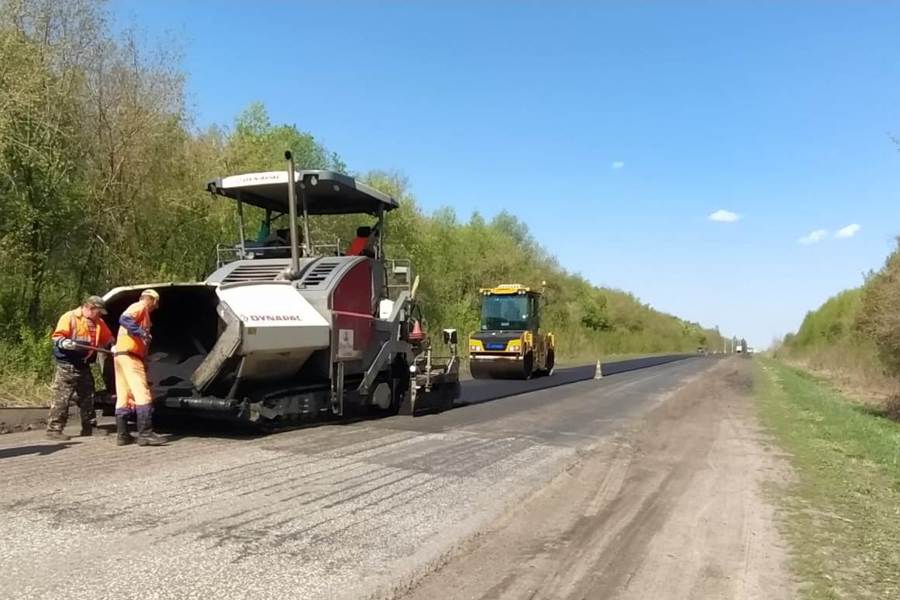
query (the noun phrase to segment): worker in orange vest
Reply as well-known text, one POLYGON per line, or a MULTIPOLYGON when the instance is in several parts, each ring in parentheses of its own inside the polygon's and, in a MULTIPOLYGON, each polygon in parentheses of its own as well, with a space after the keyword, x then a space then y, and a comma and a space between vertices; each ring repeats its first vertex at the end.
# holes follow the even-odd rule
POLYGON ((358 256, 371 254, 371 250, 367 250, 372 233, 372 229, 367 226, 357 228, 356 237, 351 243, 346 252, 346 256, 358 256))
POLYGON ((65 441, 71 438, 62 432, 67 422, 70 401, 74 400, 79 408, 81 419, 81 436, 92 436, 95 417, 93 402, 95 390, 90 365, 96 361, 98 350, 107 349, 113 344, 113 335, 100 316, 107 313, 103 299, 98 296, 90 296, 77 308, 63 314, 51 336, 53 343, 53 354, 57 365, 53 379, 47 430, 47 438, 65 441))
POLYGON ((138 437, 138 446, 157 446, 165 443, 165 439, 154 433, 152 426, 153 405, 146 372, 146 359, 151 341, 151 313, 159 306, 159 295, 155 290, 147 289, 142 291, 138 302, 131 304, 122 314, 119 320, 119 329, 114 354, 116 393, 117 397, 115 411, 117 430, 117 445, 125 445, 131 443, 132 439, 127 430, 127 421, 132 412, 136 413, 138 437))

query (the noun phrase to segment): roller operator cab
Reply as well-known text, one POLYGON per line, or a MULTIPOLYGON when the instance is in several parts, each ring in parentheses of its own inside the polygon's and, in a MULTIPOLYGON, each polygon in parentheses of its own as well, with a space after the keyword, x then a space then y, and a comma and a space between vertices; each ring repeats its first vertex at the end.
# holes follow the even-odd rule
MULTIPOLYGON (((393 198, 344 175, 328 171, 295 171, 289 157, 288 170, 232 176, 209 181, 207 189, 212 195, 237 201, 240 242, 218 251, 218 268, 200 283, 153 283, 120 287, 106 293, 108 325, 117 330, 119 315, 148 287, 156 289, 160 296, 159 309, 152 315, 153 337, 146 364, 155 407, 160 411, 266 424, 290 422, 323 414, 343 414, 350 405, 381 413, 448 407, 459 394, 455 330, 444 330, 444 341, 451 355, 436 357, 422 329, 421 308, 415 299, 416 284, 409 261, 384 259, 382 233, 386 214, 398 206, 393 198), (309 220, 319 215, 358 215, 369 238, 355 241, 353 254, 344 254, 339 244, 316 245, 310 238, 309 220), (244 239, 244 206, 255 206, 266 217, 256 242, 244 239), (287 221, 287 229, 275 230, 277 221, 287 221)), ((114 390, 113 368, 103 367, 107 389, 114 390)))
POLYGON ((480 330, 471 336, 469 342, 470 371, 474 378, 502 378, 527 379, 533 376, 552 374, 555 361, 555 339, 553 335, 542 330, 540 320, 542 293, 519 284, 507 284, 481 290, 481 319, 480 330))

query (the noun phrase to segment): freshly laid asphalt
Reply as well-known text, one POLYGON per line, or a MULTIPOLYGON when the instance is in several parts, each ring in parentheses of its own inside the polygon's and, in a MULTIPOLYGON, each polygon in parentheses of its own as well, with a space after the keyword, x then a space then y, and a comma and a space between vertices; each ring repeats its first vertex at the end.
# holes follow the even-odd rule
MULTIPOLYGON (((461 398, 457 401, 456 405, 468 405, 569 384, 594 378, 596 373, 596 365, 585 365, 556 369, 552 377, 538 377, 528 380, 494 380, 488 379, 463 381, 461 398)), ((601 374, 607 376, 669 363, 695 357, 689 354, 671 354, 605 362, 601 364, 601 374)))

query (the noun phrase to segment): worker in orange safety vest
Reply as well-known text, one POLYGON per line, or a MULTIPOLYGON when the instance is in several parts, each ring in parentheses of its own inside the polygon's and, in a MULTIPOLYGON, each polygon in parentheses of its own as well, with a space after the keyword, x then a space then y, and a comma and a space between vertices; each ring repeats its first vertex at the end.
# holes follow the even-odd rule
POLYGON ((142 291, 138 302, 131 304, 122 314, 119 319, 119 329, 114 354, 116 393, 117 397, 115 411, 117 431, 117 445, 131 444, 132 440, 127 428, 127 421, 131 414, 135 412, 139 446, 157 446, 165 443, 165 438, 154 433, 152 425, 153 404, 146 371, 146 360, 151 340, 151 313, 159 306, 159 295, 155 290, 147 289, 142 291))
POLYGON ((367 226, 357 228, 356 236, 352 241, 346 252, 346 256, 353 256, 372 255, 370 248, 369 250, 370 238, 372 234, 372 228, 367 226))
POLYGON ((69 403, 73 400, 78 405, 81 419, 81 436, 92 436, 95 416, 93 405, 95 389, 93 376, 90 367, 96 360, 98 352, 109 348, 113 342, 113 335, 100 316, 106 313, 105 302, 98 296, 88 296, 80 307, 62 314, 51 336, 56 367, 51 389, 50 408, 47 427, 47 438, 64 441, 71 438, 62 432, 68 419, 69 403))

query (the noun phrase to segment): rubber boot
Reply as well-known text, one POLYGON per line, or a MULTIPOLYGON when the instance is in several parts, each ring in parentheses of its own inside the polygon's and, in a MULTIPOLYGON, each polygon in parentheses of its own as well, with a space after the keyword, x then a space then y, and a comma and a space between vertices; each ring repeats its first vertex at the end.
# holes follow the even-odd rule
POLYGON ((138 437, 137 442, 139 446, 160 446, 166 444, 166 439, 158 435, 153 431, 152 424, 152 410, 137 410, 137 421, 138 437))
POLYGON ((46 437, 51 440, 58 441, 68 441, 72 438, 61 431, 51 430, 47 430, 46 437))
POLYGON ((130 444, 134 441, 131 435, 129 434, 127 424, 128 414, 116 415, 116 429, 117 433, 116 444, 118 446, 122 446, 130 444))

